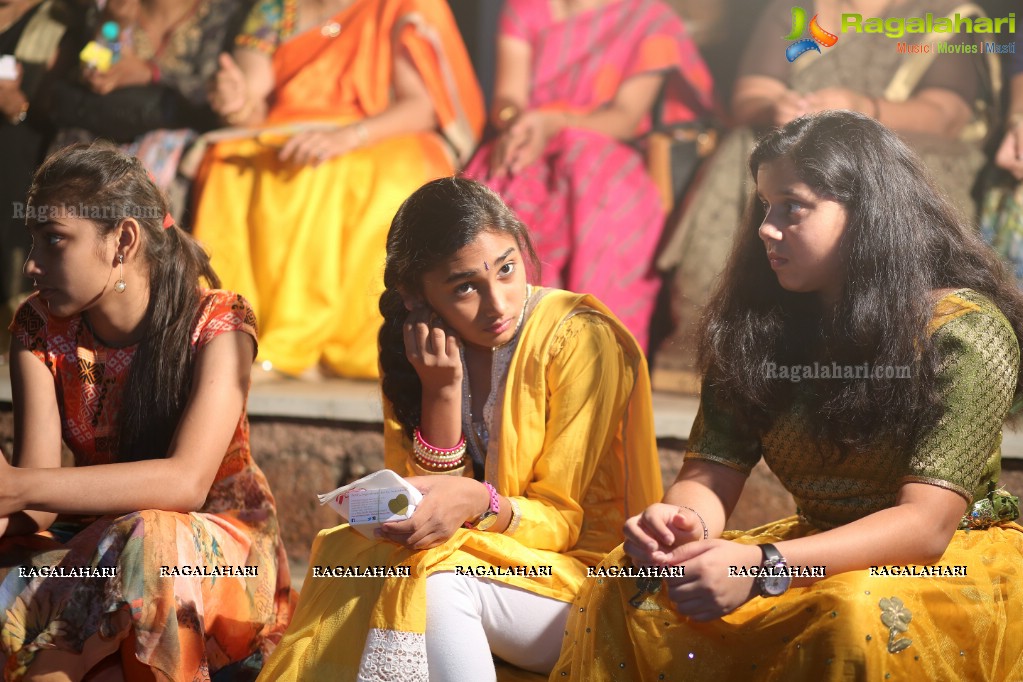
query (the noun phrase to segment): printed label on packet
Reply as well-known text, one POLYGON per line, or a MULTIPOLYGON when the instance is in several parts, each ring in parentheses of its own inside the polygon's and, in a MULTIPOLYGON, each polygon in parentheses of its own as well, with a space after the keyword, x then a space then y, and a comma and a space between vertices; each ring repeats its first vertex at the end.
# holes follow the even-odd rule
POLYGON ((369 490, 365 489, 352 491, 348 494, 349 508, 349 523, 353 525, 374 524, 405 520, 411 517, 415 507, 410 500, 406 489, 402 487, 369 490))

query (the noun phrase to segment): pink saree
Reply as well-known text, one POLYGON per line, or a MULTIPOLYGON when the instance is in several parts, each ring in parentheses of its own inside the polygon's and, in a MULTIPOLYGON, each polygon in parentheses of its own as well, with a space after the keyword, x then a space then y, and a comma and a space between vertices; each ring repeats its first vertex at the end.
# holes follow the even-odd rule
MULTIPOLYGON (((490 178, 489 167, 493 141, 482 146, 464 172, 497 190, 531 230, 543 266, 542 284, 592 294, 607 304, 647 350, 650 320, 659 284, 653 268, 654 253, 666 218, 655 186, 645 170, 644 156, 635 146, 584 129, 565 129, 552 138, 540 159, 515 177, 490 178)), ((529 107, 586 113, 611 103, 621 83, 634 75, 661 71, 668 76, 663 117, 665 124, 691 120, 712 109, 712 78, 677 16, 660 0, 623 0, 555 22, 547 0, 508 0, 502 15, 500 34, 527 41, 532 47, 533 69, 529 107)), ((648 119, 635 132, 636 138, 649 130, 648 119)))

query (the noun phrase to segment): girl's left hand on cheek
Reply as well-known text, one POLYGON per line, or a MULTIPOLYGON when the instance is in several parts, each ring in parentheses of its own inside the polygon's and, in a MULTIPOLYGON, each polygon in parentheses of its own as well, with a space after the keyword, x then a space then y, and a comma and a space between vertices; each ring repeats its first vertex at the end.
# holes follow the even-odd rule
POLYGON ((685 545, 678 554, 685 567, 685 575, 680 578, 665 579, 669 597, 679 613, 697 621, 706 621, 719 618, 731 612, 756 595, 753 577, 729 577, 729 567, 747 567, 761 564, 762 554, 757 546, 746 545, 724 540, 714 539, 694 542, 685 545))
POLYGON ((484 509, 476 509, 484 486, 473 479, 457 476, 438 475, 434 476, 410 477, 406 479, 425 496, 409 520, 382 524, 380 533, 382 537, 414 550, 428 549, 444 543, 469 519, 478 515, 484 509))

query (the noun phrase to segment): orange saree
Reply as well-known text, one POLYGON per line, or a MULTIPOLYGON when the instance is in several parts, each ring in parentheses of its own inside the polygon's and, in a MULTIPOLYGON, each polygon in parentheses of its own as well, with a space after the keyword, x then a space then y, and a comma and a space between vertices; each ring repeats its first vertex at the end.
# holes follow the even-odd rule
POLYGON ((243 293, 255 308, 262 332, 259 361, 268 361, 282 373, 296 375, 320 363, 334 373, 351 377, 374 377, 377 373, 378 298, 381 291, 385 240, 390 221, 403 198, 430 179, 452 174, 474 149, 483 123, 483 104, 475 76, 447 4, 441 0, 357 0, 318 28, 291 37, 297 0, 258 3, 238 39, 238 46, 272 53, 275 86, 265 127, 250 136, 218 143, 208 151, 199 174, 194 233, 206 247, 225 286, 243 293), (391 105, 393 58, 400 52, 410 58, 430 95, 439 127, 434 131, 392 137, 312 167, 279 161, 277 152, 290 134, 311 127, 338 127, 378 115, 391 105))

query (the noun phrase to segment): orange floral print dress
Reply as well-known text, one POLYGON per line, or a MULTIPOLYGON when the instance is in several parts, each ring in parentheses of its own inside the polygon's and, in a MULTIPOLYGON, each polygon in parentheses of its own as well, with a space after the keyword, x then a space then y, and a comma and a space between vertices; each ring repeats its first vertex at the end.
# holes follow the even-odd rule
MULTIPOLYGON (((290 619, 294 596, 271 491, 250 453, 247 413, 243 412, 202 509, 191 514, 151 510, 99 517, 61 516, 46 533, 0 539, 0 649, 4 680, 20 680, 40 648, 80 652, 94 634, 112 635, 112 616, 122 609, 130 613, 135 657, 163 680, 251 679, 279 640, 290 619)), ((63 439, 74 455, 75 467, 115 462, 122 394, 136 347, 110 348, 97 339, 82 316, 55 318, 44 303, 33 295, 20 307, 10 328, 13 335, 52 371, 59 399, 63 439)), ((256 334, 253 310, 241 296, 223 290, 204 290, 190 340, 197 351, 223 332, 256 334)))

